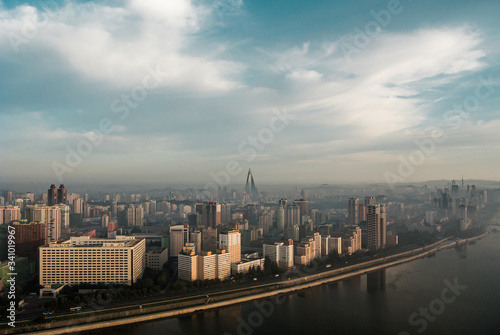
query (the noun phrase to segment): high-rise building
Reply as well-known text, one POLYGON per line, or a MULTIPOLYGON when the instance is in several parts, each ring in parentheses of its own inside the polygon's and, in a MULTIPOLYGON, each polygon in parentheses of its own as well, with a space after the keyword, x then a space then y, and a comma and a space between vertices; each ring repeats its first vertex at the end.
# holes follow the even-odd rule
POLYGON ((132 204, 130 204, 126 212, 127 222, 127 226, 134 226, 135 224, 135 214, 136 214, 135 210, 135 206, 132 204))
POLYGON ((348 205, 348 224, 351 225, 356 225, 359 223, 358 214, 358 208, 359 202, 358 198, 352 197, 354 198, 349 198, 348 205))
POLYGON ((194 242, 195 249, 195 253, 198 255, 200 255, 202 251, 202 235, 201 231, 197 231, 199 230, 192 232, 190 235, 190 240, 193 244, 194 242))
POLYGON ((358 215, 357 220, 358 218, 358 224, 362 221, 366 221, 366 206, 363 204, 358 204, 358 215))
POLYGON ((194 245, 188 242, 178 256, 178 278, 182 280, 192 281, 197 280, 209 280, 218 278, 218 279, 223 280, 229 278, 231 270, 230 254, 223 250, 219 250, 215 253, 208 251, 202 251, 202 254, 198 255, 194 252, 194 245))
MULTIPOLYGON (((185 244, 189 242, 189 225, 185 224, 170 226, 170 257, 177 257, 180 252, 182 251, 185 244)), ((194 243, 193 246, 194 248, 194 243)))
POLYGON ((217 228, 221 223, 221 205, 216 202, 203 202, 201 203, 197 203, 195 208, 197 213, 201 216, 201 221, 200 225, 206 227, 210 227, 217 228))
POLYGON ((217 249, 218 245, 217 240, 218 232, 217 228, 207 227, 203 227, 203 226, 199 228, 201 231, 201 236, 202 240, 201 245, 201 250, 204 251, 213 251, 217 249))
POLYGON ((55 184, 52 184, 48 190, 48 199, 47 197, 48 205, 51 206, 57 204, 57 195, 58 197, 57 190, 55 184))
POLYGON ((39 248, 47 243, 46 236, 46 223, 33 222, 27 223, 29 222, 25 220, 12 222, 12 226, 14 227, 15 231, 16 255, 23 257, 28 257, 31 261, 35 261, 37 265, 39 261, 39 248))
POLYGON ((285 215, 287 222, 285 225, 287 227, 292 227, 297 224, 302 225, 303 223, 301 219, 300 212, 300 207, 294 204, 294 205, 287 206, 286 211, 286 215, 285 215))
POLYGON ((131 285, 141 278, 145 267, 145 239, 137 239, 132 236, 118 236, 114 239, 97 239, 86 236, 72 237, 68 240, 61 242, 53 242, 46 246, 40 247, 40 272, 39 285, 93 283, 106 283, 131 285))
POLYGON ((372 250, 377 249, 384 248, 386 244, 386 213, 384 204, 374 204, 367 206, 367 235, 368 239, 367 243, 368 249, 372 250))
POLYGON ((21 212, 20 207, 16 206, 0 206, 0 225, 4 224, 8 224, 14 221, 22 219, 21 218, 21 212))
MULTIPOLYGON (((272 226, 272 215, 268 213, 263 213, 259 215, 259 228, 262 229, 263 235, 268 235, 270 230, 272 226)), ((282 214, 280 215, 283 215, 283 211, 282 214)), ((284 222, 284 220, 281 221, 284 222)))
POLYGON ((60 208, 61 212, 61 229, 69 229, 70 217, 70 207, 67 205, 63 203, 59 203, 61 204, 55 205, 60 208))
POLYGON ((154 215, 156 212, 157 208, 156 201, 154 200, 150 200, 149 205, 149 213, 150 215, 154 215))
POLYGON ((134 226, 141 227, 143 226, 144 212, 144 208, 140 204, 139 206, 135 208, 135 215, 134 222, 134 226))
POLYGON ((221 204, 221 222, 222 224, 226 224, 230 222, 232 213, 231 204, 221 204))
POLYGON ((67 191, 64 186, 62 183, 57 191, 57 204, 66 204, 67 202, 67 191))
POLYGON ((55 242, 60 239, 61 227, 61 208, 58 206, 50 206, 40 205, 30 205, 26 206, 26 218, 28 222, 38 222, 46 224, 46 232, 47 242, 55 242))
POLYGON ((468 216, 467 211, 467 205, 461 205, 457 208, 459 208, 458 214, 458 218, 463 220, 467 220, 468 216))
POLYGON ((187 243, 178 253, 178 278, 182 280, 193 281, 198 280, 198 259, 199 255, 196 255, 194 248, 195 248, 193 243, 187 243))
POLYGON ((149 268, 157 271, 161 271, 162 270, 164 265, 168 260, 168 249, 156 248, 158 249, 153 249, 146 253, 146 267, 150 267, 149 268))
POLYGON ((76 214, 83 214, 83 210, 84 202, 82 198, 75 198, 73 202, 73 213, 76 214))
POLYGON ((245 194, 249 196, 250 200, 253 202, 258 202, 259 200, 259 194, 257 189, 255 185, 254 179, 250 168, 247 175, 245 190, 245 194))
POLYGON ((374 205, 376 203, 376 199, 375 197, 367 196, 366 196, 364 200, 364 202, 365 206, 372 205, 374 205))
POLYGON ((296 250, 296 254, 294 258, 294 263, 298 265, 309 265, 312 259, 311 254, 312 249, 310 244, 308 243, 302 242, 297 246, 296 250))
POLYGON ((3 196, 5 199, 6 203, 11 204, 12 204, 12 201, 13 195, 12 191, 8 190, 3 192, 3 196))
POLYGON ((219 235, 219 249, 223 249, 227 252, 231 254, 231 264, 240 262, 241 258, 241 233, 237 230, 230 231, 224 232, 219 235))
POLYGON ((300 217, 302 217, 306 215, 309 215, 309 201, 308 201, 304 199, 297 199, 299 200, 295 200, 294 203, 295 205, 299 206, 300 210, 300 217))
POLYGON ((270 260, 277 263, 280 268, 288 268, 293 266, 294 262, 294 257, 293 240, 289 239, 281 242, 276 242, 273 244, 263 244, 263 257, 269 257, 270 260))

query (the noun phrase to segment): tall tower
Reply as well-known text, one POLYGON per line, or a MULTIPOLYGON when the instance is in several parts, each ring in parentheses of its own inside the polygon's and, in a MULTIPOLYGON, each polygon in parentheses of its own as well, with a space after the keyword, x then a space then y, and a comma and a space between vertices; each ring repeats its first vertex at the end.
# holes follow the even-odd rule
POLYGON ((252 202, 258 202, 259 200, 259 196, 257 188, 256 188, 252 173, 250 168, 247 175, 245 190, 245 193, 250 196, 250 198, 252 202))
POLYGON ((384 204, 374 204, 367 206, 367 223, 368 245, 368 249, 373 250, 384 248, 386 244, 386 209, 384 204))
POLYGON ((55 204, 66 204, 67 202, 67 191, 62 183, 57 191, 57 203, 55 204))
POLYGON ((233 230, 231 231, 224 232, 219 235, 219 248, 225 250, 230 253, 231 264, 237 263, 241 261, 241 233, 237 230, 233 230))
POLYGON ((48 190, 48 205, 51 206, 57 204, 58 198, 58 192, 56 187, 53 183, 50 188, 48 190))
POLYGON ((358 218, 358 208, 359 202, 358 198, 352 197, 354 198, 349 198, 348 205, 348 219, 349 225, 356 225, 359 223, 358 218))
POLYGON ((196 213, 200 215, 201 221, 199 225, 207 227, 217 228, 221 223, 221 204, 214 202, 203 202, 199 203, 196 203, 195 208, 196 213))

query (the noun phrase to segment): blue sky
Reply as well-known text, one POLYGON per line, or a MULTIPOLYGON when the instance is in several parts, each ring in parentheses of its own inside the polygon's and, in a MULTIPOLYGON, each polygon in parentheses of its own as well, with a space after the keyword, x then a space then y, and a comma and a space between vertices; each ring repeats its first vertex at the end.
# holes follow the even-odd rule
POLYGON ((345 183, 398 181, 405 182, 466 177, 498 180, 500 102, 500 3, 496 1, 261 1, 227 0, 205 1, 174 0, 128 1, 2 1, 0 10, 0 182, 31 181, 50 183, 113 183, 130 182, 203 184, 232 167, 229 183, 243 183, 249 166, 257 181, 268 183, 345 183), (101 124, 106 124, 112 129, 100 139, 101 124), (68 159, 79 148, 87 151, 68 159), (275 117, 286 115, 285 121, 275 117))

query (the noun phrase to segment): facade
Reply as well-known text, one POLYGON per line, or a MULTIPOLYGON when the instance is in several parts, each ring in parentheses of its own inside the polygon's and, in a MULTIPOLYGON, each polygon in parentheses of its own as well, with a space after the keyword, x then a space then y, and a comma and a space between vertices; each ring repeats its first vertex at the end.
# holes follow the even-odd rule
POLYGON ((20 207, 16 206, 0 206, 0 225, 3 224, 8 224, 14 221, 22 219, 21 218, 21 214, 20 207))
POLYGON ((195 254, 194 248, 194 244, 190 243, 186 243, 186 246, 182 249, 178 255, 178 278, 182 280, 193 281, 197 280, 198 276, 198 258, 199 256, 195 254))
POLYGON ((293 266, 294 260, 294 249, 293 240, 289 239, 282 242, 276 242, 273 244, 263 244, 263 257, 269 257, 270 260, 277 263, 280 268, 288 268, 293 266))
POLYGON ((286 218, 287 224, 286 222, 286 227, 293 227, 294 224, 302 225, 300 213, 300 207, 296 205, 288 205, 286 209, 286 218))
POLYGON ((55 185, 56 184, 52 184, 48 190, 48 193, 47 204, 50 206, 57 204, 57 189, 55 185))
POLYGON ((196 213, 200 215, 201 222, 198 223, 198 225, 215 228, 221 224, 221 205, 216 202, 204 202, 200 203, 197 203, 195 207, 196 213))
POLYGON ((76 214, 83 214, 83 210, 84 202, 82 198, 77 198, 73 200, 73 213, 76 214))
POLYGON ((163 267, 163 266, 168 260, 168 249, 166 248, 164 249, 153 249, 146 253, 146 264, 145 266, 157 271, 161 271, 163 267))
POLYGON ((374 250, 386 247, 386 216, 385 205, 381 204, 375 204, 373 205, 367 205, 367 235, 368 239, 367 244, 368 249, 374 250))
POLYGON ((215 254, 210 251, 203 251, 201 255, 196 255, 194 249, 194 243, 187 243, 181 252, 178 257, 178 275, 179 279, 190 281, 201 280, 210 280, 218 278, 218 279, 223 280, 229 278, 231 271, 231 255, 224 250, 218 250, 215 254))
POLYGON ((265 258, 251 258, 247 259, 243 259, 238 263, 232 264, 231 267, 231 271, 233 274, 238 273, 247 273, 252 268, 256 269, 260 267, 260 269, 264 269, 264 266, 265 258))
POLYGON ((46 223, 32 222, 28 223, 28 221, 24 220, 22 221, 16 221, 12 223, 13 228, 14 226, 15 232, 16 254, 22 257, 27 257, 38 264, 39 259, 38 255, 39 251, 39 248, 47 243, 46 238, 46 223))
POLYGON ((329 253, 330 254, 334 252, 338 253, 339 255, 342 254, 342 238, 340 237, 329 237, 328 241, 329 253))
POLYGON ((359 251, 362 247, 362 231, 360 227, 356 225, 357 226, 350 226, 346 227, 346 233, 349 237, 353 237, 355 242, 354 250, 351 252, 359 251))
MULTIPOLYGON (((268 213, 263 213, 259 215, 259 228, 262 229, 263 235, 268 235, 270 230, 272 226, 272 215, 268 213)), ((283 217, 282 224, 284 227, 284 219, 283 217)), ((282 216, 284 215, 282 211, 282 216)))
POLYGON ((348 224, 351 225, 356 225, 359 223, 358 220, 358 208, 359 202, 358 198, 350 198, 348 202, 348 224))
POLYGON ((237 230, 233 230, 219 234, 219 249, 223 249, 227 252, 231 254, 231 264, 237 263, 241 261, 241 233, 237 230))
POLYGON ((61 208, 58 206, 50 206, 40 205, 30 205, 26 207, 26 218, 28 222, 38 222, 46 224, 46 233, 47 243, 52 242, 59 240, 61 231, 61 208))
POLYGON ((141 227, 143 226, 144 212, 144 208, 140 204, 139 206, 135 208, 135 215, 134 222, 134 226, 141 227))
POLYGON ((60 208, 61 214, 61 229, 69 229, 70 213, 70 206, 69 206, 65 204, 61 203, 57 205, 56 206, 60 208))
POLYGON ((294 260, 295 264, 300 265, 309 265, 311 260, 313 259, 311 256, 311 247, 309 243, 302 243, 297 246, 296 253, 294 260))
POLYGON ((170 257, 177 257, 180 252, 182 251, 185 244, 189 242, 189 226, 186 224, 182 225, 176 225, 170 227, 170 257))
POLYGON ((204 251, 212 251, 217 249, 218 245, 217 241, 218 231, 216 228, 208 227, 200 227, 202 240, 201 243, 201 250, 204 251))
POLYGON ((195 246, 195 253, 199 255, 201 254, 202 250, 202 235, 201 231, 195 231, 190 234, 190 240, 195 246))
POLYGON ((118 236, 114 239, 93 239, 87 236, 73 237, 63 242, 53 242, 46 246, 40 247, 39 263, 40 285, 94 283, 107 283, 131 285, 141 278, 145 267, 145 239, 137 239, 132 236, 118 236))
POLYGON ((309 215, 309 201, 308 201, 304 199, 297 199, 299 200, 295 200, 294 203, 295 205, 299 206, 300 210, 300 217, 302 217, 305 215, 309 215))

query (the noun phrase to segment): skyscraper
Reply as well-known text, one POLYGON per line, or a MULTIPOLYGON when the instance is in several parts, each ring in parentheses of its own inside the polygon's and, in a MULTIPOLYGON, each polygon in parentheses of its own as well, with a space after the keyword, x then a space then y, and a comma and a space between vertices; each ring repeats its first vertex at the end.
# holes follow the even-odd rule
POLYGON ((49 207, 54 205, 57 204, 57 198, 58 196, 56 187, 53 183, 48 190, 48 199, 47 199, 49 207))
MULTIPOLYGON (((56 242, 60 238, 61 228, 61 208, 57 206, 33 205, 27 205, 26 208, 26 218, 28 222, 34 222, 46 223, 46 232, 47 242, 56 242)), ((69 217, 68 220, 69 223, 69 217)))
POLYGON ((300 210, 300 215, 301 219, 304 215, 308 215, 309 213, 309 201, 308 201, 303 198, 296 200, 294 202, 295 205, 299 206, 300 210))
POLYGON ((179 253, 183 250, 184 245, 189 242, 189 227, 187 224, 181 225, 170 226, 170 257, 177 257, 179 253))
POLYGON ((237 230, 231 230, 233 231, 224 232, 219 235, 219 239, 220 249, 223 249, 230 253, 231 260, 231 264, 237 263, 241 261, 241 233, 237 230))
POLYGON ((359 223, 358 218, 358 206, 359 202, 358 198, 352 197, 353 198, 349 198, 348 205, 348 221, 349 225, 356 225, 359 223))
POLYGON ((66 204, 67 202, 67 191, 64 186, 62 183, 57 191, 57 204, 66 204))
POLYGON ((367 221, 368 249, 372 250, 377 249, 384 248, 386 244, 386 213, 384 204, 374 204, 367 206, 367 221))
POLYGON ((251 169, 249 169, 248 172, 246 181, 245 192, 248 196, 249 195, 252 202, 258 202, 259 200, 259 196, 257 188, 256 188, 252 173, 251 174, 251 169))
POLYGON ((203 202, 201 203, 197 203, 195 209, 197 214, 201 215, 201 226, 208 227, 217 228, 221 223, 221 205, 216 202, 203 202))

